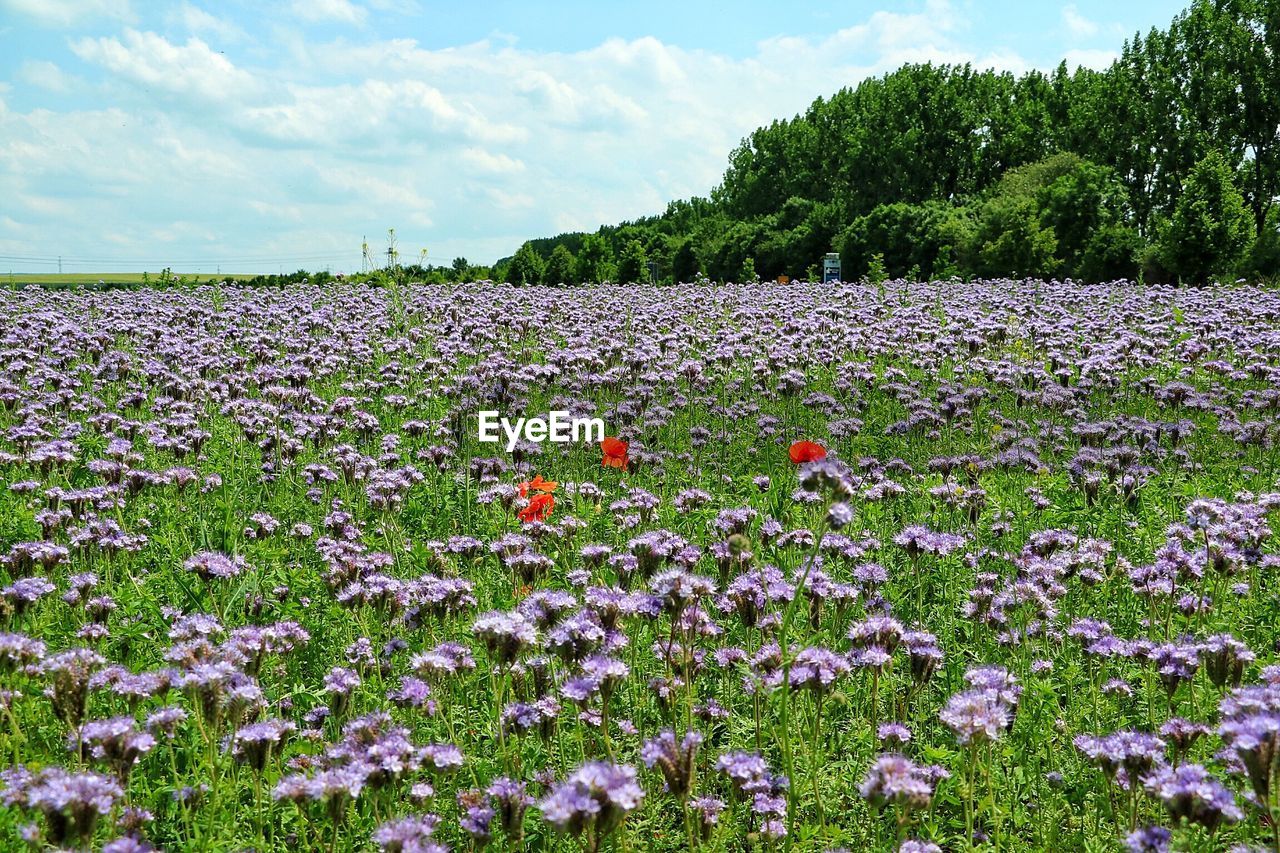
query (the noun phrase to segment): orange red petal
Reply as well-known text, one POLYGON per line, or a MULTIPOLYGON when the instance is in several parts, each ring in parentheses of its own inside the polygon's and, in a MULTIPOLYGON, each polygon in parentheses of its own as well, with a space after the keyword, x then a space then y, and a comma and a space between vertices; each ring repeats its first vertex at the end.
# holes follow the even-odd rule
POLYGON ((821 444, 806 440, 801 440, 793 443, 789 449, 789 459, 796 464, 802 464, 821 460, 827 456, 827 450, 821 444))

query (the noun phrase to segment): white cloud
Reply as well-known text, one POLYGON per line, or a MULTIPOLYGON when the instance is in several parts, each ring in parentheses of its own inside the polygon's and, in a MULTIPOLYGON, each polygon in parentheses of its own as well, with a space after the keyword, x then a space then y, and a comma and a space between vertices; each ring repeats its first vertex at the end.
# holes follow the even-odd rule
POLYGON ((1107 68, 1120 56, 1117 51, 1106 49, 1076 49, 1067 51, 1064 58, 1069 69, 1073 70, 1079 66, 1095 70, 1102 70, 1107 68))
POLYGON ((216 16, 203 9, 193 5, 189 2, 184 2, 175 8, 169 10, 164 17, 168 23, 185 31, 196 34, 205 34, 225 41, 240 42, 248 37, 242 28, 231 22, 216 16))
POLYGON ((65 28, 82 25, 103 18, 133 21, 133 13, 129 0, 0 0, 0 10, 23 16, 45 26, 65 28))
POLYGON ((1100 25, 1081 14, 1075 4, 1069 4, 1062 9, 1062 20, 1069 33, 1078 38, 1090 38, 1097 35, 1100 30, 1100 25))
POLYGON ((294 0, 290 8, 297 17, 304 21, 313 23, 324 22, 332 22, 362 25, 365 21, 368 13, 366 9, 347 0, 294 0))
MULTIPOLYGON (((661 211, 671 199, 705 194, 721 179, 729 151, 755 127, 804 110, 817 97, 908 62, 971 63, 1020 72, 1030 64, 1017 53, 997 48, 979 55, 962 44, 966 21, 947 0, 930 0, 921 13, 878 12, 859 24, 816 37, 779 37, 761 42, 747 58, 671 45, 654 38, 613 39, 580 51, 540 53, 498 36, 451 48, 429 49, 408 38, 376 40, 362 31, 323 43, 296 32, 276 34, 270 48, 218 52, 211 40, 234 41, 233 25, 188 2, 176 7, 165 23, 176 38, 134 29, 69 42, 74 56, 105 71, 102 107, 67 111, 0 112, 0 198, 75 198, 74 208, 57 217, 35 204, 4 211, 24 227, 79 234, 83 242, 146 258, 150 240, 190 241, 186 256, 204 256, 225 245, 238 255, 354 248, 356 269, 360 234, 377 235, 397 226, 405 246, 430 245, 433 260, 463 255, 480 262, 509 254, 527 237, 584 229, 661 211)), ((366 23, 366 7, 333 0, 299 7, 314 20, 366 23)), ((48 67, 31 67, 21 79, 28 85, 55 80, 48 67)), ((34 243, 27 252, 63 249, 34 243)))
POLYGON ((472 147, 461 150, 460 159, 475 171, 486 174, 501 175, 508 175, 524 171, 526 167, 522 161, 501 153, 493 153, 482 148, 472 147))
POLYGON ((183 45, 174 44, 156 33, 125 29, 123 41, 115 37, 85 38, 72 42, 71 49, 82 60, 99 65, 124 80, 177 95, 197 97, 207 101, 224 101, 242 94, 253 86, 253 75, 238 68, 223 55, 213 50, 201 39, 193 36, 183 45))
POLYGON ((65 94, 71 91, 76 82, 74 77, 68 74, 52 62, 41 60, 27 60, 18 69, 18 78, 24 82, 49 92, 60 94, 65 94))

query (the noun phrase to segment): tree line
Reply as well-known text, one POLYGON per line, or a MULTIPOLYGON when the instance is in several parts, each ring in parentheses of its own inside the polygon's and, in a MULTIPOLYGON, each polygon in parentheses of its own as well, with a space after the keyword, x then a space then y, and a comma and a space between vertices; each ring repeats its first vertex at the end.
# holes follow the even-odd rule
POLYGON ((1125 41, 1119 58, 1106 70, 1068 69, 1018 75, 957 65, 912 64, 817 100, 801 115, 757 129, 732 152, 722 182, 706 196, 671 202, 663 213, 580 233, 528 241, 491 270, 494 277, 517 283, 648 281, 654 268, 662 281, 814 278, 823 253, 839 251, 846 280, 869 275, 922 278, 1010 276, 1104 281, 1124 278, 1198 283, 1222 277, 1280 278, 1280 3, 1275 0, 1197 0, 1168 26, 1125 41))

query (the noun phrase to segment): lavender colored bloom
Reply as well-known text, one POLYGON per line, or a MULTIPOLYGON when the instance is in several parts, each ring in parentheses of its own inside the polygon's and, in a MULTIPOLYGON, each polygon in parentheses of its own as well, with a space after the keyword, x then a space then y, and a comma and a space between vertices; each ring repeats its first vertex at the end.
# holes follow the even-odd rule
POLYGON ((959 744, 966 746, 999 739, 1004 730, 1011 724, 1012 719, 1009 706, 999 698, 998 694, 989 690, 978 689, 960 692, 951 696, 940 713, 941 720, 955 735, 959 744))
POLYGON ((899 723, 882 723, 877 730, 877 740, 884 744, 902 746, 912 741, 912 733, 908 727, 899 723))
POLYGON ((641 745, 640 758, 646 767, 652 769, 656 766, 662 774, 668 790, 675 796, 684 797, 689 791, 692 784, 698 748, 703 740, 702 735, 694 731, 687 732, 678 742, 673 730, 666 730, 641 745))
POLYGON ((501 777, 492 781, 486 790, 495 803, 500 826, 507 837, 516 841, 522 837, 524 817, 527 808, 535 801, 528 795, 526 783, 501 777))
POLYGON ((102 853, 153 853, 156 849, 146 841, 133 835, 126 835, 106 843, 102 849, 102 853))
POLYGON ((789 787, 789 780, 784 776, 776 775, 771 772, 765 759, 758 753, 736 751, 721 755, 716 762, 716 770, 725 774, 741 794, 752 796, 763 793, 775 796, 789 787))
POLYGON ((1220 688, 1227 685, 1237 686, 1241 683, 1246 666, 1256 659, 1255 654, 1244 644, 1229 634, 1219 634, 1208 637, 1201 645, 1201 652, 1206 672, 1213 683, 1220 688))
POLYGON ((6 785, 0 796, 6 805, 40 811, 44 817, 47 842, 57 846, 72 844, 87 847, 101 816, 109 815, 125 794, 121 785, 110 777, 91 772, 71 773, 60 767, 48 767, 34 774, 20 765, 0 772, 0 780, 6 785))
POLYGON ((538 636, 535 626, 520 612, 502 613, 494 611, 484 614, 476 619, 472 627, 473 633, 482 640, 499 666, 510 667, 522 651, 536 643, 538 636))
POLYGON ((238 576, 248 568, 243 558, 239 556, 233 557, 214 552, 201 552, 187 558, 183 565, 184 570, 194 573, 204 580, 221 580, 230 579, 238 576))
POLYGON ((1121 769, 1125 772, 1126 778, 1139 779, 1154 767, 1163 763, 1166 743, 1156 736, 1142 732, 1123 730, 1105 736, 1079 735, 1074 740, 1075 746, 1092 762, 1102 768, 1109 778, 1115 778, 1121 769))
POLYGON ((603 839, 619 825, 627 813, 638 807, 645 794, 636 781, 636 772, 633 767, 602 762, 589 762, 575 771, 564 781, 555 786, 539 805, 546 820, 562 832, 578 837, 588 830, 595 839, 603 839))
POLYGON ((476 788, 458 792, 457 799, 460 813, 459 822, 462 829, 476 844, 483 845, 492 839, 492 824, 496 813, 483 792, 476 788))
POLYGON ((943 853, 942 848, 938 845, 934 843, 915 839, 907 839, 902 842, 898 849, 898 853, 943 853))
POLYGON ((1224 822, 1233 823, 1242 819, 1244 815, 1236 804, 1233 795, 1200 765, 1188 764, 1174 768, 1160 767, 1142 780, 1147 793, 1164 803, 1173 821, 1187 820, 1204 826, 1211 831, 1224 822))
POLYGON ((437 816, 429 814, 395 819, 383 823, 374 830, 372 838, 374 842, 383 853, 447 853, 448 848, 432 838, 439 821, 437 816))
POLYGON ((136 730, 134 718, 127 716, 111 718, 86 722, 68 737, 68 748, 79 753, 84 757, 103 762, 111 768, 122 781, 127 781, 129 773, 135 763, 150 751, 156 743, 155 738, 148 732, 136 730))
POLYGON ((106 662, 101 655, 89 649, 71 649, 48 657, 38 666, 49 682, 47 693, 50 697, 55 715, 66 724, 76 727, 84 719, 87 704, 89 681, 92 673, 106 662))
POLYGON ((1243 764, 1254 791, 1262 802, 1269 803, 1276 762, 1280 754, 1280 713, 1268 710, 1225 719, 1218 730, 1222 740, 1243 764))
POLYGON ((1132 853, 1165 853, 1169 850, 1172 837, 1171 831, 1163 827, 1157 826, 1148 826, 1130 833, 1125 840, 1126 847, 1132 853))
POLYGON ((790 682, 792 687, 823 693, 828 692, 838 679, 850 671, 850 667, 846 659, 829 650, 815 647, 802 649, 793 659, 790 672, 790 682))
POLYGON ((947 775, 946 771, 936 767, 921 767, 900 754, 884 754, 877 759, 864 778, 859 788, 860 795, 876 808, 892 805, 906 809, 926 809, 931 802, 937 781, 947 775))
POLYGON ((297 728, 292 722, 274 718, 252 724, 238 729, 232 736, 229 743, 230 752, 237 763, 246 765, 256 772, 262 772, 272 755, 278 755, 287 739, 297 728))
POLYGON ((932 531, 922 525, 912 525, 905 528, 893 538, 893 542, 904 549, 914 559, 923 553, 941 557, 947 556, 965 545, 965 540, 963 536, 932 531))
POLYGON ((46 647, 43 642, 19 633, 0 633, 0 673, 9 674, 21 667, 38 663, 45 657, 46 647))

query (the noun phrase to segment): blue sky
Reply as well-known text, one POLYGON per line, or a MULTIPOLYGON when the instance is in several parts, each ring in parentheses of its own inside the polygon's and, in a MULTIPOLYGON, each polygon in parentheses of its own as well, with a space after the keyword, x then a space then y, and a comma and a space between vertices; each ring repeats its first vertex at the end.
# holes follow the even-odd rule
POLYGON ((445 264, 458 254, 482 263, 512 253, 522 240, 660 212, 670 199, 707 193, 723 172, 729 150, 756 126, 803 110, 813 99, 910 61, 966 62, 1018 72, 1069 63, 1103 68, 1132 33, 1166 25, 1185 5, 1180 1, 981 2, 974 0, 883 2, 517 2, 434 3, 423 0, 286 0, 271 3, 129 0, 0 0, 0 243, 0 271, 56 271, 45 259, 63 255, 65 271, 152 269, 251 271, 306 268, 359 269, 362 235, 377 249, 394 226, 402 254, 445 264))

